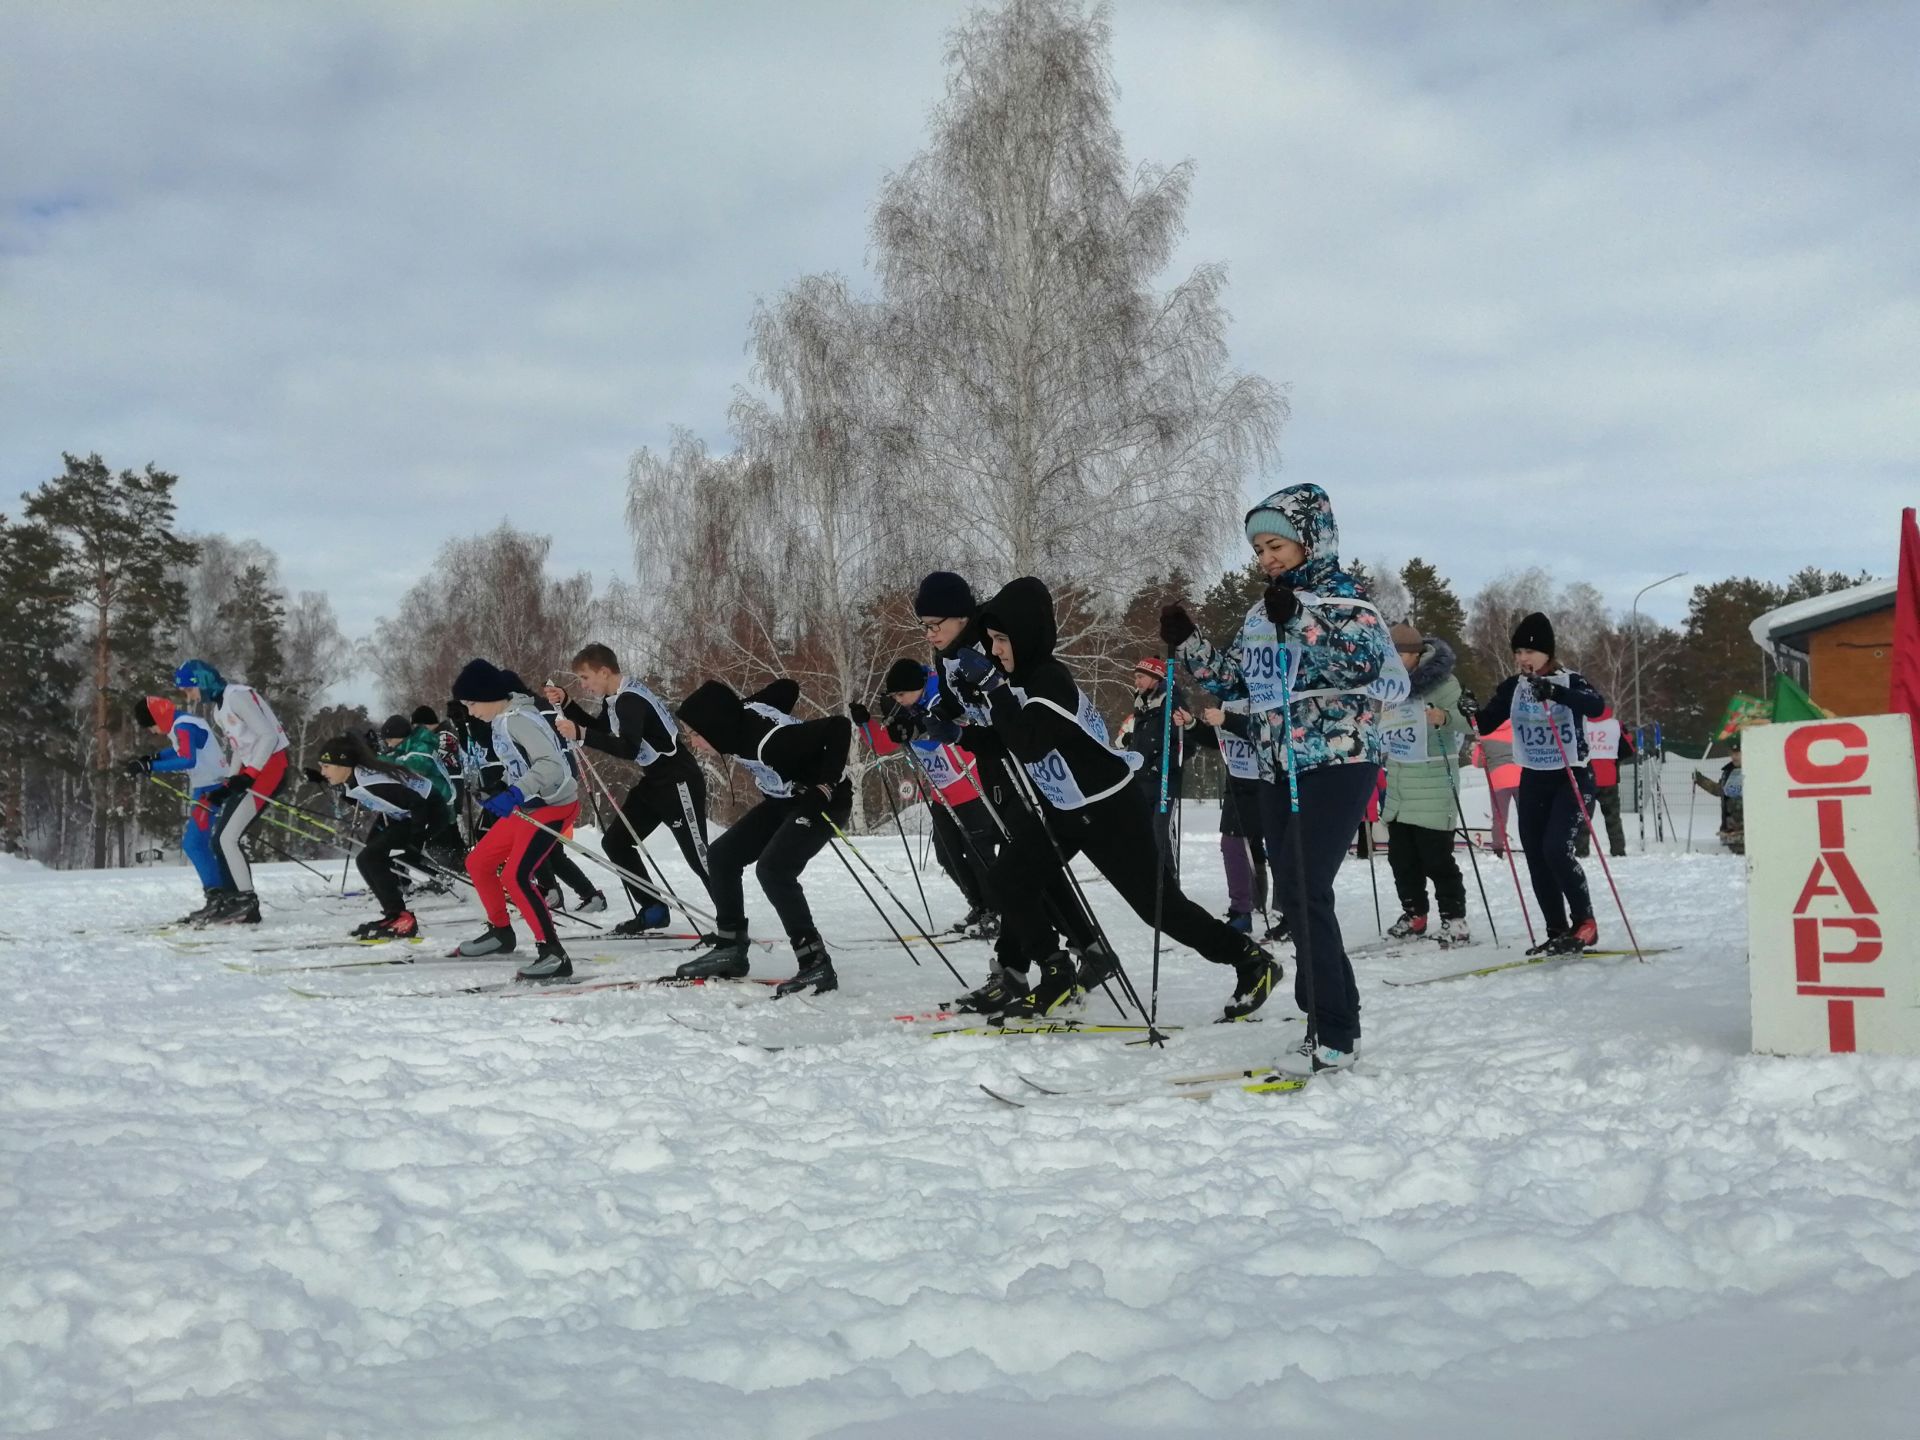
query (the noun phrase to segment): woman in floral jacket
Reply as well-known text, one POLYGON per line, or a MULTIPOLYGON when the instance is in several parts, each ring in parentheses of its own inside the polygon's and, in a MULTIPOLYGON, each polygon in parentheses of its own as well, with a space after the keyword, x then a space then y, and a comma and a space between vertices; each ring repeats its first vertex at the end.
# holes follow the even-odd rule
POLYGON ((1309 483, 1281 489, 1247 514, 1246 532, 1269 585, 1227 649, 1202 637, 1182 607, 1169 605, 1161 616, 1161 636, 1204 688, 1222 701, 1245 701, 1261 779, 1261 808, 1273 879, 1297 946, 1296 1001, 1308 1018, 1308 1037, 1286 1067, 1304 1073, 1352 1065, 1360 1036, 1358 992, 1335 910, 1333 883, 1376 784, 1381 762, 1378 705, 1404 698, 1409 686, 1381 617, 1340 562, 1338 531, 1328 496, 1309 483))

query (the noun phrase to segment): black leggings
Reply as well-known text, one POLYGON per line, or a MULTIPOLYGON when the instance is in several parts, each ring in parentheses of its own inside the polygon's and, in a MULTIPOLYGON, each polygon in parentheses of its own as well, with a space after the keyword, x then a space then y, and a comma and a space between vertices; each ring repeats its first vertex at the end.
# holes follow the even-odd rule
POLYGON ((709 885, 720 930, 737 932, 747 929, 743 877, 746 866, 753 863, 760 886, 772 904, 790 941, 816 935, 812 916, 799 878, 809 862, 834 838, 826 818, 843 827, 851 808, 851 790, 842 784, 823 818, 823 799, 815 792, 801 798, 765 799, 731 827, 709 847, 709 885))
POLYGON ((380 905, 383 918, 393 918, 405 909, 398 876, 393 864, 394 855, 411 856, 417 854, 427 835, 427 825, 419 819, 399 819, 383 817, 377 820, 356 859, 356 867, 380 905))
POLYGON ((1061 856, 1057 857, 1042 835, 1038 845, 1013 845, 1003 851, 993 870, 996 891, 1002 897, 1004 930, 1012 930, 1023 955, 1036 961, 1051 950, 1052 931, 1042 888, 1033 882, 1043 876, 1059 877, 1060 861, 1084 853, 1140 919, 1153 925, 1158 897, 1162 932, 1216 963, 1231 964, 1247 955, 1247 939, 1184 895, 1160 863, 1153 837, 1157 818, 1138 785, 1129 783, 1116 793, 1077 810, 1046 812, 1061 856))
MULTIPOLYGON (((1582 824, 1579 805, 1566 770, 1530 770, 1523 770, 1517 796, 1518 830, 1536 899, 1549 937, 1562 935, 1594 915, 1585 875, 1574 854, 1574 840, 1582 824)), ((1593 785, 1588 769, 1578 766, 1572 772, 1590 806, 1593 785)))
POLYGON ((1425 917, 1429 911, 1427 884, 1431 880, 1441 919, 1465 918, 1466 896, 1463 877, 1454 854, 1454 832, 1438 830, 1397 820, 1388 822, 1388 859, 1402 913, 1425 917))
MULTIPOLYGON (((603 828, 603 851, 614 864, 667 893, 648 868, 638 844, 664 824, 671 833, 688 865, 711 894, 705 783, 696 766, 689 777, 644 778, 629 789, 618 814, 603 828)), ((657 902, 657 897, 647 894, 628 882, 624 882, 636 910, 657 902)))
POLYGON ((971 908, 977 910, 991 908, 988 899, 988 874, 998 847, 998 833, 984 803, 978 799, 965 801, 949 811, 946 804, 936 798, 931 813, 934 848, 941 867, 961 892, 971 908))
POLYGON ((1360 1036, 1360 1003, 1353 969, 1345 948, 1335 906, 1334 881, 1375 789, 1380 766, 1367 763, 1332 764, 1300 773, 1298 781, 1299 814, 1294 816, 1285 776, 1261 787, 1261 807, 1265 825, 1271 880, 1296 945, 1295 1004, 1312 1018, 1318 1043, 1350 1051, 1360 1036), (1313 1005, 1307 1004, 1310 976, 1313 1005))

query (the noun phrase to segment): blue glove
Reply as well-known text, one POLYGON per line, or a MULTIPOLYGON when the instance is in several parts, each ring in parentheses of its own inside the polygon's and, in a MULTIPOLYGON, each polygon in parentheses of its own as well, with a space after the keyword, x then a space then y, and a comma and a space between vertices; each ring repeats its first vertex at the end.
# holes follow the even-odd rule
POLYGON ((984 697, 1005 684, 1005 677, 993 660, 975 649, 964 649, 953 660, 957 686, 977 697, 984 697))
POLYGON ((486 799, 483 803, 483 807, 488 813, 496 818, 504 818, 516 811, 524 802, 526 798, 522 791, 516 786, 512 786, 486 799))

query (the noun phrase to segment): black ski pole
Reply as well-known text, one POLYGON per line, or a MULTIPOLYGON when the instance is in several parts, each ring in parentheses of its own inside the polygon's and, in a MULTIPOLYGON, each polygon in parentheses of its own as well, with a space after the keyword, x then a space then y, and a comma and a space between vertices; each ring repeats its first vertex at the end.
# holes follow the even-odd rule
POLYGON ((903 819, 890 785, 882 775, 883 791, 887 797, 890 810, 903 845, 903 850, 926 916, 926 933, 931 935, 936 929, 932 916, 930 903, 926 895, 918 867, 915 863, 912 848, 904 828, 903 819))
POLYGON ((1470 861, 1488 920, 1489 930, 1496 948, 1502 948, 1477 860, 1477 854, 1468 829, 1459 788, 1455 777, 1453 786, 1457 814, 1461 823, 1460 833, 1469 855, 1470 861))
MULTIPOLYGON (((860 862, 881 889, 907 919, 910 924, 918 923, 911 911, 895 894, 874 866, 836 823, 822 812, 834 835, 860 862)), ((957 982, 964 985, 965 981, 938 943, 931 935, 924 934, 920 937, 924 940, 953 975, 957 982)), ((903 945, 907 943, 901 935, 903 945)))
POLYGON ((1156 1028, 1166 880, 1170 864, 1169 801, 1172 750, 1173 678, 1175 657, 1170 646, 1165 661, 1159 785, 1156 819, 1159 862, 1156 872, 1152 954, 1147 1043, 1164 1046, 1166 1037, 1156 1028))
POLYGON ((885 910, 874 897, 837 842, 830 839, 829 845, 888 929, 917 968, 923 964, 902 933, 885 910))

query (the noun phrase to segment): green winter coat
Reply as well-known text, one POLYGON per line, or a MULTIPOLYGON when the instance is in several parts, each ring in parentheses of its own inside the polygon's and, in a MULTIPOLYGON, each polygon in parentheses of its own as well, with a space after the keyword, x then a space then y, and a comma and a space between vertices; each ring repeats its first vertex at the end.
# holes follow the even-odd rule
POLYGON ((429 781, 433 798, 450 807, 453 799, 453 786, 439 758, 439 746, 434 732, 426 727, 416 727, 394 749, 386 752, 386 758, 429 781))
POLYGON ((1454 676, 1455 654, 1443 640, 1427 639, 1420 662, 1411 670, 1411 701, 1447 712, 1444 724, 1436 727, 1427 722, 1427 753, 1436 758, 1424 763, 1386 762, 1387 788, 1380 815, 1383 820, 1450 832, 1460 824, 1457 813, 1458 756, 1469 725, 1459 706, 1463 688, 1454 676))

